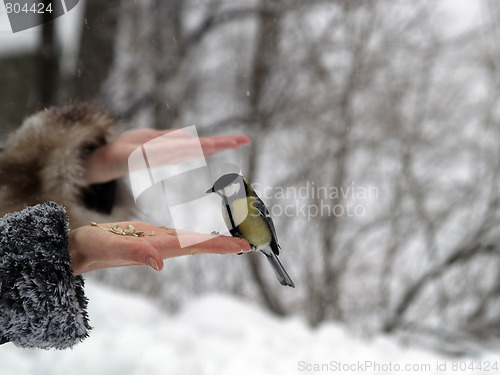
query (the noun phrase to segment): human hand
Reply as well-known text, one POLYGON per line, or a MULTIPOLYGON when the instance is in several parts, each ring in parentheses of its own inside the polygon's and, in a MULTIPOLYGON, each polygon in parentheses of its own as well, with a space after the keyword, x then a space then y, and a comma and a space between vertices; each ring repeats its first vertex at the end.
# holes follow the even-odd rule
MULTIPOLYGON (((85 180, 89 185, 111 181, 128 173, 128 157, 138 147, 175 130, 134 129, 121 133, 111 142, 94 150, 84 161, 85 180)), ((205 157, 229 149, 236 149, 241 146, 250 143, 250 139, 244 135, 234 135, 202 137, 197 138, 186 132, 180 130, 167 137, 161 138, 159 142, 150 143, 153 148, 152 153, 162 156, 160 162, 166 165, 172 165, 198 157, 200 143, 205 157)))
POLYGON ((163 267, 163 259, 187 255, 207 253, 218 254, 231 254, 250 251, 249 243, 245 239, 225 236, 215 236, 157 226, 149 223, 136 221, 132 222, 104 223, 97 226, 88 225, 72 230, 69 234, 69 248, 72 258, 72 266, 74 274, 77 275, 99 269, 140 265, 146 265, 159 272, 163 267), (116 224, 123 229, 131 225, 138 231, 144 232, 144 236, 140 237, 125 235, 118 235, 100 227, 112 226, 116 224), (181 249, 180 240, 186 240, 195 244, 181 249))

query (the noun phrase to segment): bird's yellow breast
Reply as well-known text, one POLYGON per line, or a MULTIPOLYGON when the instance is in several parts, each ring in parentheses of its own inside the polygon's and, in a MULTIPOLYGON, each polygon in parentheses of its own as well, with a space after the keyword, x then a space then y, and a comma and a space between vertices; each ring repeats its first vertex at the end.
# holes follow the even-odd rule
MULTIPOLYGON (((251 244, 257 247, 265 245, 271 241, 272 233, 266 221, 260 214, 257 208, 251 204, 253 200, 250 198, 241 198, 232 202, 231 207, 231 211, 233 218, 234 224, 245 239, 251 244)), ((223 211, 226 224, 230 229, 232 226, 226 211, 224 204, 223 205, 223 211)))

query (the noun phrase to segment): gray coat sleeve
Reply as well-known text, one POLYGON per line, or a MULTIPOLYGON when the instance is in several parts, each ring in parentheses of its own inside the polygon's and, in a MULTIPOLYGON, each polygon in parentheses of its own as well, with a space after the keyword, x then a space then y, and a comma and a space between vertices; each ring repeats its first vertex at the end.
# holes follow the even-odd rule
POLYGON ((71 347, 87 337, 90 329, 87 313, 87 300, 84 294, 84 278, 72 274, 70 254, 68 250, 68 226, 65 209, 53 202, 50 202, 27 208, 19 212, 6 215, 0 219, 0 343, 9 341, 20 347, 50 349, 48 348, 63 349, 71 347))

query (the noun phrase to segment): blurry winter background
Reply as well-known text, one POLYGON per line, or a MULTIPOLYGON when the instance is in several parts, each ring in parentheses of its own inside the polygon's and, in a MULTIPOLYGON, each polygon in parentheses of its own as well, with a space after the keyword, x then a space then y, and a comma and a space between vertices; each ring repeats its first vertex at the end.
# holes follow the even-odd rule
MULTIPOLYGON (((48 25, 16 34, 10 33, 5 14, 0 13, 0 141, 32 111, 51 105, 86 100, 98 102, 121 119, 121 129, 139 127, 178 128, 195 124, 200 135, 249 134, 253 143, 245 149, 221 154, 211 160, 240 164, 243 173, 254 183, 271 210, 283 251, 282 260, 298 287, 291 289, 280 286, 262 256, 200 256, 169 260, 160 275, 143 268, 94 272, 87 276, 91 322, 95 327, 91 338, 68 353, 19 350, 10 344, 0 347, 0 374, 118 374, 258 374, 334 372, 331 361, 345 363, 400 364, 394 373, 499 373, 500 356, 492 354, 500 346, 500 3, 495 0, 427 1, 351 0, 184 0, 112 1, 82 0, 73 11, 48 25), (421 367, 403 371, 405 364, 430 364, 429 370, 421 367)), ((361 373, 359 367, 340 372, 361 373)), ((386 367, 378 373, 392 373, 386 367)))

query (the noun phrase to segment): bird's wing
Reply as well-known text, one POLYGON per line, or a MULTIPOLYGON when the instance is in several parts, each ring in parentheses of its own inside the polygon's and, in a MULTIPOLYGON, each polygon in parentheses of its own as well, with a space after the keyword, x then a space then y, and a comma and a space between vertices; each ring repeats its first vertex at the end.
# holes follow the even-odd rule
POLYGON ((260 214, 264 219, 268 225, 271 231, 273 238, 271 242, 271 247, 273 248, 273 252, 278 255, 280 246, 279 246, 276 232, 273 221, 266 207, 262 201, 258 198, 254 198, 254 202, 253 203, 254 205, 258 210, 260 214))

